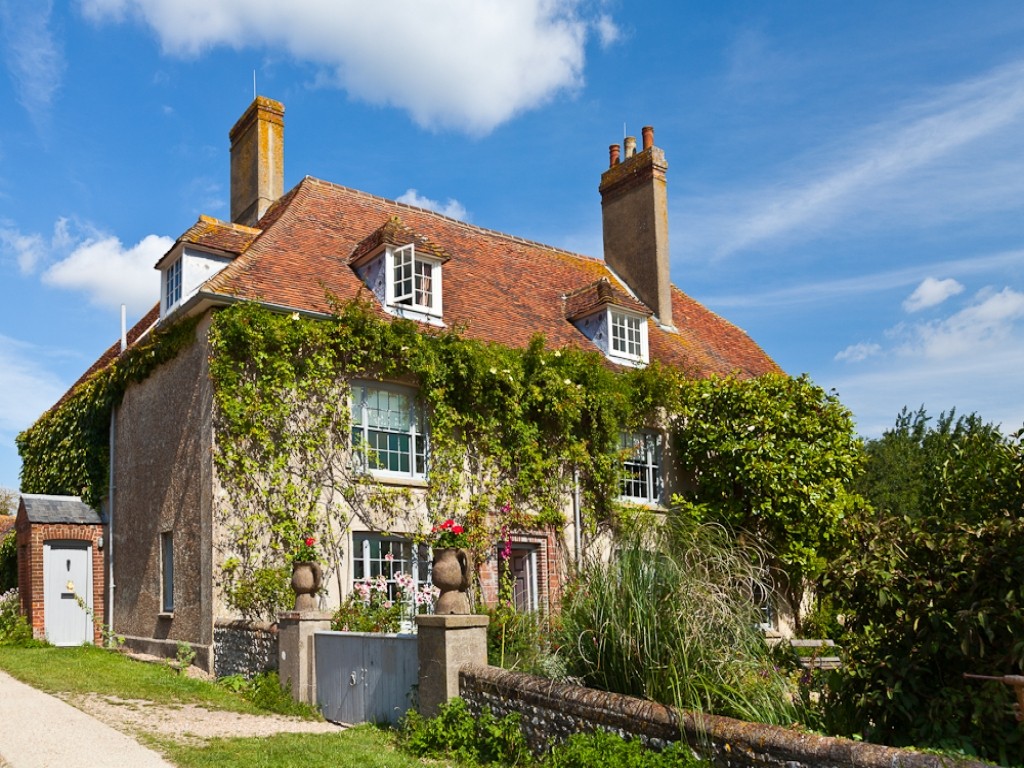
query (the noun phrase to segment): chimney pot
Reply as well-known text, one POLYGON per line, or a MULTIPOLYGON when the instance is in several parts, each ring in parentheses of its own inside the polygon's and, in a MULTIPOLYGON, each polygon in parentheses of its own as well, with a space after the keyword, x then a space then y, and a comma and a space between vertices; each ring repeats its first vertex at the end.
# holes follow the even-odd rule
POLYGON ((620 148, 619 144, 611 144, 609 147, 609 167, 614 167, 620 162, 620 148))
POLYGON ((653 137, 654 131, 653 126, 644 126, 642 129, 642 149, 645 151, 649 149, 653 146, 653 137))
POLYGON ((632 136, 625 138, 624 142, 626 159, 632 158, 636 153, 636 138, 632 136))

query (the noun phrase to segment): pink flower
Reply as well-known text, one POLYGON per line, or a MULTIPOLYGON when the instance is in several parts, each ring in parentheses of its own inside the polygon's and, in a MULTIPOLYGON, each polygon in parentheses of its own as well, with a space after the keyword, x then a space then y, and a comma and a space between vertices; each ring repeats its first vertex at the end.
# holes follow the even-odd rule
POLYGON ((394 560, 394 555, 390 552, 384 555, 384 560, 390 562, 394 560))
POLYGON ((457 535, 463 533, 464 529, 461 525, 456 524, 451 527, 451 532, 457 535))

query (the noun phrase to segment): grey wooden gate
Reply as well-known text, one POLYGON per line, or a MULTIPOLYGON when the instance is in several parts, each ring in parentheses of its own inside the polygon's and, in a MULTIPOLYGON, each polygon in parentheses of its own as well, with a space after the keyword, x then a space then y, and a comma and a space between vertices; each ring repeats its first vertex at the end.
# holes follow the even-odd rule
POLYGON ((314 637, 317 703, 326 718, 333 721, 352 724, 361 722, 394 723, 413 705, 418 679, 417 637, 412 634, 390 634, 335 632, 317 632, 314 637))

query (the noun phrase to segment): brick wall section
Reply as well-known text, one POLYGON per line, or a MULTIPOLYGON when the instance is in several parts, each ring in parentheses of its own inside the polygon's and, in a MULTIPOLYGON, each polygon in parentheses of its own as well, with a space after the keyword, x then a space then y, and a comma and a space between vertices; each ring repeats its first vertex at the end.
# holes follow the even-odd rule
POLYGON ((217 620, 214 629, 214 675, 220 677, 237 674, 249 678, 268 670, 278 668, 278 625, 254 622, 217 620))
POLYGON ((99 525, 59 524, 30 524, 24 514, 19 514, 16 526, 16 542, 18 549, 18 584, 22 612, 32 627, 34 638, 45 639, 44 584, 44 543, 54 541, 85 541, 92 544, 92 598, 94 618, 94 644, 102 644, 101 627, 105 620, 105 580, 104 557, 99 545, 99 540, 103 532, 103 527, 99 525))
MULTIPOLYGON (((512 543, 523 543, 535 545, 537 549, 537 574, 538 606, 544 615, 551 615, 559 611, 562 587, 561 564, 559 557, 560 548, 557 531, 553 527, 543 531, 533 531, 511 534, 512 543)), ((491 556, 478 567, 483 601, 486 606, 496 606, 498 599, 498 556, 492 552, 491 556)))
POLYGON ((551 741, 562 741, 574 733, 604 729, 628 738, 640 738, 655 749, 682 738, 721 768, 954 768, 982 768, 988 764, 971 760, 961 760, 805 733, 780 727, 745 722, 717 716, 696 717, 653 702, 562 683, 493 667, 465 666, 460 670, 460 694, 475 714, 487 705, 498 716, 513 712, 521 714, 522 729, 535 752, 543 752, 551 741))

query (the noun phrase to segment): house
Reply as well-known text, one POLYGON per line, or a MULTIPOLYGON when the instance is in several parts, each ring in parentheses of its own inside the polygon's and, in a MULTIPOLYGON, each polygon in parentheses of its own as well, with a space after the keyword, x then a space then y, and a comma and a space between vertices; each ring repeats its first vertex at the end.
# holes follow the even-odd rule
MULTIPOLYGON (((332 298, 368 297, 379 317, 411 319, 424 330, 458 328, 471 339, 523 349, 540 333, 550 347, 595 350, 614 368, 644 367, 654 360, 698 376, 730 373, 749 378, 780 369, 745 333, 670 284, 666 162, 650 128, 644 128, 639 150, 633 138, 612 147, 600 184, 605 249, 604 260, 571 253, 308 176, 285 194, 283 187, 283 105, 257 97, 231 131, 231 222, 201 216, 158 262, 161 302, 85 373, 80 384, 159 330, 185 318, 194 318, 196 342, 127 387, 110 415, 109 482, 102 510, 107 528, 106 619, 132 645, 151 652, 172 654, 176 641, 188 641, 198 650, 197 663, 214 668, 216 628, 232 617, 216 584, 221 563, 219 513, 227 503, 214 457, 216 441, 208 332, 215 312, 245 300, 283 313, 326 318, 332 314, 332 298)), ((352 382, 352 434, 375 450, 367 468, 375 481, 410 491, 412 501, 406 523, 423 511, 416 501, 426 487, 425 442, 430 422, 409 382, 368 379, 352 382)), ((550 527, 511 533, 509 562, 520 607, 549 610, 557 604, 565 552, 573 539, 550 527)), ((632 502, 656 506, 668 496, 670 456, 656 432, 622 436, 629 455, 621 493, 632 502)), ((348 535, 347 580, 375 576, 395 561, 416 571, 417 551, 396 526, 387 531, 354 526, 348 535)), ((488 561, 481 572, 485 598, 495 598, 498 566, 488 561)))

